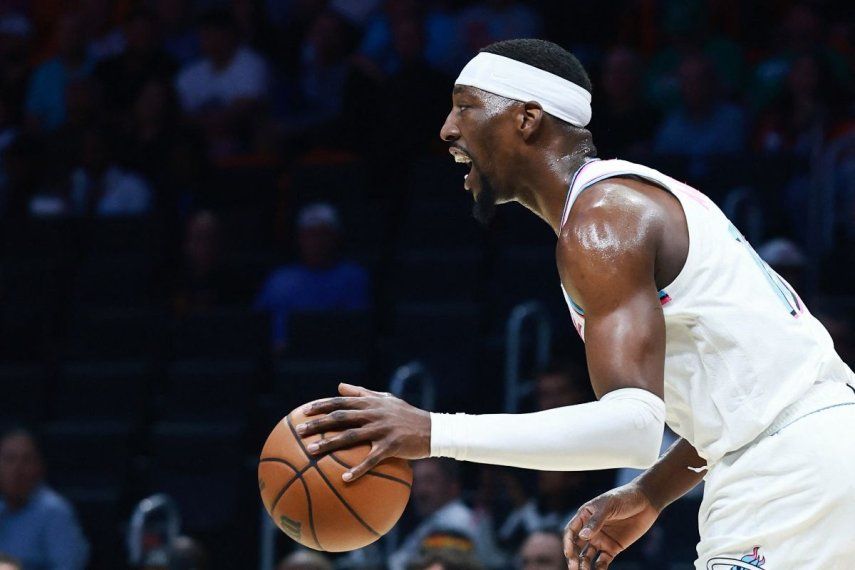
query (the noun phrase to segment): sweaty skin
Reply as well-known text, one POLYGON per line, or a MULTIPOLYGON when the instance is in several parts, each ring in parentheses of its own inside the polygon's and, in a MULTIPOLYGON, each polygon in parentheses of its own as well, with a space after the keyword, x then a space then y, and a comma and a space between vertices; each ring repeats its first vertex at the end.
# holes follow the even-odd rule
MULTIPOLYGON (((517 201, 549 224, 557 236, 556 262, 563 287, 585 311, 585 347, 592 386, 598 398, 620 388, 641 388, 663 398, 664 388, 665 323, 657 291, 675 280, 686 260, 690 241, 685 216, 677 199, 662 188, 631 178, 610 178, 592 186, 580 194, 562 228, 561 221, 571 178, 594 152, 587 130, 570 127, 544 113, 538 102, 513 102, 474 88, 457 85, 452 94, 453 106, 440 132, 457 161, 472 161, 465 185, 476 201, 486 186, 494 203, 517 201)), ((341 434, 318 442, 308 450, 318 455, 369 440, 373 449, 364 462, 343 475, 346 481, 358 477, 389 456, 416 460, 430 455, 430 414, 390 395, 342 384, 339 397, 313 402, 304 407, 305 414, 321 416, 297 427, 302 436, 340 430, 341 434)), ((599 497, 585 505, 598 515, 580 511, 566 531, 565 544, 570 568, 606 568, 613 557, 645 532, 662 507, 689 490, 701 477, 685 468, 704 464, 690 446, 683 441, 646 474, 644 481, 610 502, 599 497), (616 513, 627 520, 622 524, 632 530, 610 539, 601 526, 616 513), (608 506, 628 497, 637 510, 627 513, 608 506), (590 527, 586 540, 577 536, 582 526, 590 527)))

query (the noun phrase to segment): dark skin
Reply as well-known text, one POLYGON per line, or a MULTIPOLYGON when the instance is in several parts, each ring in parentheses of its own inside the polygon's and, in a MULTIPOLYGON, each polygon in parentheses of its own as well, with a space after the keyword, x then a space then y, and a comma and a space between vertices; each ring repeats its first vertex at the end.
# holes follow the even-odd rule
MULTIPOLYGON (((689 238, 685 215, 677 199, 659 187, 631 178, 611 178, 595 184, 579 195, 565 223, 561 223, 568 188, 575 173, 583 166, 592 151, 589 132, 567 126, 544 112, 538 103, 511 101, 471 87, 457 85, 452 94, 453 107, 440 133, 456 160, 473 164, 464 185, 477 201, 486 191, 497 204, 516 200, 550 225, 557 237, 556 260, 563 287, 585 311, 585 348, 592 386, 597 397, 622 388, 640 388, 664 397, 665 322, 657 291, 675 280, 687 258, 689 238)), ((567 525, 564 544, 569 569, 607 568, 614 557, 645 533, 665 506, 692 488, 703 476, 686 468, 705 464, 690 445, 682 439, 652 468, 634 482, 587 502, 567 525)), ((343 432, 308 448, 311 453, 321 454, 370 440, 373 449, 363 463, 344 474, 345 481, 356 479, 387 457, 419 459, 430 455, 430 414, 390 395, 342 383, 339 396, 306 404, 304 413, 317 417, 296 428, 304 435, 335 431, 343 432)))

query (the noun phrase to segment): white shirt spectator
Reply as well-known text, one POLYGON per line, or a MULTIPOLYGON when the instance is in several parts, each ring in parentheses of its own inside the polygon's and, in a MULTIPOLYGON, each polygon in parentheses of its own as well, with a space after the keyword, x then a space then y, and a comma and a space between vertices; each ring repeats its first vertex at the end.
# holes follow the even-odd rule
POLYGON ((268 84, 268 71, 266 63, 263 58, 248 47, 238 47, 229 64, 217 70, 209 59, 204 59, 191 64, 180 71, 176 80, 176 88, 184 111, 194 113, 207 106, 226 106, 240 99, 261 99, 267 94, 268 84))
POLYGON ((112 216, 130 216, 146 214, 152 208, 152 193, 146 181, 140 176, 134 173, 123 170, 116 166, 109 166, 98 181, 83 169, 77 169, 72 173, 71 186, 71 198, 73 211, 78 214, 85 214, 87 210, 87 205, 91 199, 90 194, 100 186, 100 196, 94 206, 94 212, 99 216, 107 217, 112 216))
POLYGON ((453 532, 469 538, 474 544, 477 558, 486 566, 492 567, 497 565, 497 551, 488 527, 479 520, 475 513, 460 500, 454 500, 442 507, 427 518, 405 538, 403 543, 398 550, 391 554, 388 559, 388 567, 392 570, 404 570, 407 566, 420 552, 422 541, 433 533, 442 532, 453 532))

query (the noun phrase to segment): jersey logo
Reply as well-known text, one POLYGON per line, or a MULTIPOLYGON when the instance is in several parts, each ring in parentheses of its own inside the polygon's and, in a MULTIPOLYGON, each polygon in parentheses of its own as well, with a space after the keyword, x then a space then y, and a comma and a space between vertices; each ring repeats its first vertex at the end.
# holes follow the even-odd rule
POLYGON ((751 554, 745 555, 739 559, 724 557, 718 557, 711 559, 707 562, 707 570, 762 570, 766 560, 764 556, 759 555, 759 551, 761 547, 755 546, 751 554))

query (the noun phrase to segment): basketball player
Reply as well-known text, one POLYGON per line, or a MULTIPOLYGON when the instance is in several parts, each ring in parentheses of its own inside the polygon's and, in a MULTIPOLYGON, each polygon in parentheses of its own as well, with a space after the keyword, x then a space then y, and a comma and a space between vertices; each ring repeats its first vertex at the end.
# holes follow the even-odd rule
POLYGON ((746 240, 706 196, 658 171, 622 160, 597 160, 591 134, 585 127, 591 118, 591 84, 579 61, 557 45, 537 40, 513 40, 490 45, 465 65, 453 89, 453 107, 440 132, 455 159, 471 165, 464 187, 474 196, 476 216, 487 220, 498 203, 517 201, 548 223, 557 236, 556 261, 572 319, 584 343, 596 401, 532 414, 498 415, 437 414, 419 410, 392 396, 342 384, 339 397, 307 404, 306 414, 323 414, 298 428, 304 434, 345 430, 309 449, 319 454, 367 440, 373 447, 366 461, 343 476, 351 481, 388 456, 414 459, 431 456, 544 470, 578 470, 623 467, 648 468, 636 480, 585 503, 566 526, 564 547, 570 569, 607 568, 613 559, 651 527, 661 510, 705 478, 705 496, 700 509, 697 569, 852 568, 855 563, 855 397, 855 376, 837 355, 828 334, 788 284, 760 260, 746 240), (657 459, 665 422, 682 438, 657 459))

